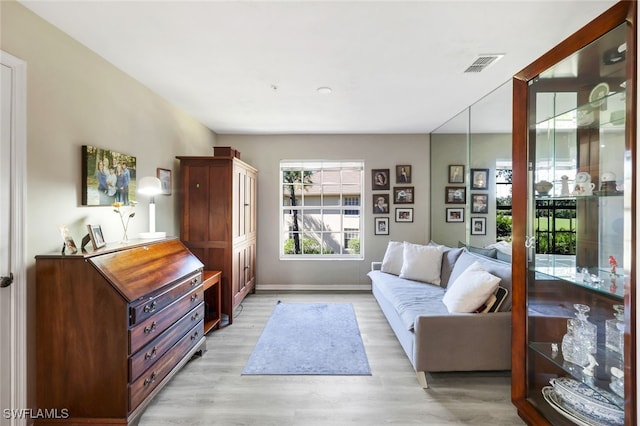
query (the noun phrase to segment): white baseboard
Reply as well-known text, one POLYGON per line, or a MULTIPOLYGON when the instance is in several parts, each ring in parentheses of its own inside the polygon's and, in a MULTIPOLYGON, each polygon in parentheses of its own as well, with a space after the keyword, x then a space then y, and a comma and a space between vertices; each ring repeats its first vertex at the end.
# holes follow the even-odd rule
POLYGON ((256 291, 324 291, 328 292, 337 291, 371 291, 371 284, 256 284, 256 291))

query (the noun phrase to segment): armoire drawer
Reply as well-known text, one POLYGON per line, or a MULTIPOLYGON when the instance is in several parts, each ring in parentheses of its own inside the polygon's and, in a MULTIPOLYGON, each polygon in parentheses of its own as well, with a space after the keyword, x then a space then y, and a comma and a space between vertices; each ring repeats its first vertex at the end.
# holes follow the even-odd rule
POLYGON ((203 301, 204 292, 201 283, 198 288, 194 289, 155 314, 129 330, 129 341, 130 355, 135 353, 158 336, 188 312, 203 301))
POLYGON ((131 382, 135 380, 155 363, 181 338, 198 322, 204 318, 205 304, 201 302, 199 305, 151 342, 129 358, 129 379, 131 382))
POLYGON ((200 272, 197 274, 188 276, 170 288, 146 299, 135 305, 130 307, 130 325, 134 325, 153 315, 161 310, 195 288, 202 283, 202 273, 200 272))
POLYGON ((204 331, 204 321, 202 320, 183 337, 153 365, 153 368, 149 369, 129 386, 129 409, 134 410, 163 380, 187 353, 192 348, 202 339, 204 331))

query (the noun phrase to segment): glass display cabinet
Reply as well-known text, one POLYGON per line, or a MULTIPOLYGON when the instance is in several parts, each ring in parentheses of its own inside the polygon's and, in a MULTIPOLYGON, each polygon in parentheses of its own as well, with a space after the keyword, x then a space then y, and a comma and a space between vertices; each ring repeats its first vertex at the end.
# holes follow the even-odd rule
POLYGON ((512 399, 522 419, 530 425, 636 425, 635 276, 635 201, 636 99, 636 2, 620 2, 523 70, 514 77, 513 180, 513 272, 512 399))

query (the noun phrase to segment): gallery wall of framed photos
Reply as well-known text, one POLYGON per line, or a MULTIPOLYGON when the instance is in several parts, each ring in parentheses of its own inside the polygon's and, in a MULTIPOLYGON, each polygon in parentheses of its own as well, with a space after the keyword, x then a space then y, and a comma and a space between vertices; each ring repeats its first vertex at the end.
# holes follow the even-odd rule
MULTIPOLYGON (((394 169, 386 168, 377 168, 371 170, 372 203, 372 213, 375 215, 393 215, 395 223, 412 223, 414 220, 414 208, 409 206, 415 204, 415 188, 412 184, 412 166, 408 164, 398 164, 394 169)), ((374 216, 374 235, 389 235, 390 219, 391 216, 380 217, 374 216)))

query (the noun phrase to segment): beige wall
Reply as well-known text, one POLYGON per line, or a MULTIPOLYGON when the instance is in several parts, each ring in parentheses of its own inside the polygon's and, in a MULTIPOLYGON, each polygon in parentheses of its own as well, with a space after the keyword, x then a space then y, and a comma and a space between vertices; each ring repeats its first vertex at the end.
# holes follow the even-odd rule
MULTIPOLYGON (((207 155, 215 143, 214 133, 89 50, 15 2, 2 0, 0 4, 0 49, 27 62, 27 169, 26 220, 27 315, 29 319, 27 336, 28 404, 34 405, 35 356, 34 323, 35 287, 34 256, 59 250, 62 242, 57 226, 66 223, 78 246, 89 223, 102 225, 106 241, 119 241, 123 235, 117 214, 109 207, 81 207, 81 145, 94 145, 136 156, 139 175, 155 175, 157 167, 176 169, 175 155, 207 155)), ((157 228, 178 235, 177 195, 157 197, 157 228)), ((148 207, 142 202, 130 227, 130 236, 148 229, 148 207)))
POLYGON ((429 241, 429 135, 285 135, 271 136, 217 135, 217 144, 221 146, 232 146, 242 152, 242 160, 259 169, 258 184, 258 206, 257 289, 284 288, 325 288, 329 285, 347 285, 351 288, 370 288, 370 282, 366 274, 369 270, 371 261, 382 259, 389 239, 419 243, 429 241), (297 160, 304 159, 352 159, 365 161, 364 228, 364 260, 317 260, 313 261, 291 260, 279 260, 279 162, 285 159, 297 160), (371 169, 388 168, 395 174, 395 165, 412 164, 412 184, 415 188, 415 205, 391 205, 389 236, 373 236, 374 216, 372 212, 371 169), (414 223, 395 223, 393 215, 395 207, 414 207, 414 223))
MULTIPOLYGON (((81 145, 88 144, 137 156, 138 176, 155 175, 157 166, 176 170, 175 155, 208 155, 216 141, 214 133, 106 61, 14 1, 1 1, 1 49, 27 62, 27 141, 27 259, 31 262, 35 255, 60 249, 61 241, 57 225, 67 224, 78 246, 88 223, 102 225, 106 241, 118 241, 122 236, 122 227, 117 216, 110 207, 81 207, 81 145)), ((167 231, 169 235, 177 235, 179 231, 176 207, 177 194, 157 197, 157 229, 167 231)), ((143 197, 138 197, 140 204, 130 226, 130 236, 148 229, 148 208, 143 197)))

